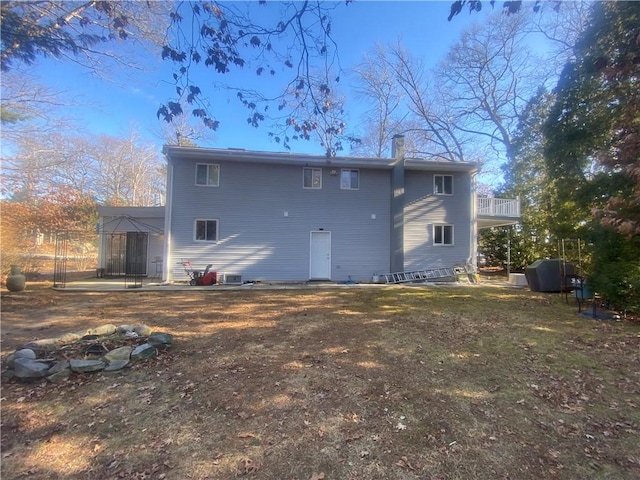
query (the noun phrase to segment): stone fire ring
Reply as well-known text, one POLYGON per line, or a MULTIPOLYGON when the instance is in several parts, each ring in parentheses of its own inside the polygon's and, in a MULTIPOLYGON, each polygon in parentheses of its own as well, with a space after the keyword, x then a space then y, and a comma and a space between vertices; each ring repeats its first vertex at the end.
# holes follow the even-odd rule
POLYGON ((41 339, 27 343, 4 359, 3 382, 14 377, 25 382, 43 378, 54 383, 60 382, 70 377, 73 373, 116 372, 130 366, 132 363, 156 357, 160 350, 165 350, 174 343, 172 335, 162 332, 153 332, 148 326, 142 325, 135 326, 106 324, 98 327, 74 333, 68 333, 56 338, 41 339))

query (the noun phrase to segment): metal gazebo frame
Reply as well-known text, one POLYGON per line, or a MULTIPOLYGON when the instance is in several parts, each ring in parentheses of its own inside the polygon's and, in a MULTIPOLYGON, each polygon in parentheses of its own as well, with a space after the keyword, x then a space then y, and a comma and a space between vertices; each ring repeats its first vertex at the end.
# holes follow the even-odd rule
MULTIPOLYGON (((164 234, 163 229, 146 223, 128 215, 121 215, 97 226, 97 232, 92 234, 82 231, 61 231, 56 233, 54 265, 54 287, 61 288, 66 287, 69 264, 73 257, 70 252, 75 246, 90 239, 94 243, 97 235, 99 243, 98 249, 99 253, 96 275, 100 277, 106 276, 119 277, 124 277, 124 288, 142 288, 142 278, 148 276, 147 267, 148 260, 147 255, 149 234, 164 234), (121 225, 126 227, 128 231, 118 231, 121 225)), ((159 259, 155 260, 157 271, 159 259)))
POLYGON ((90 261, 94 264, 94 260, 87 257, 87 250, 84 245, 96 242, 96 234, 84 231, 70 230, 65 231, 59 231, 55 233, 55 244, 54 267, 53 286, 59 288, 65 288, 67 280, 67 272, 70 262, 74 260, 77 262, 90 261))
POLYGON ((148 248, 149 234, 164 234, 163 229, 147 223, 129 215, 120 215, 98 226, 98 231, 101 235, 101 254, 99 267, 106 276, 119 276, 124 275, 125 288, 142 288, 142 278, 148 276, 147 268, 148 262, 147 252, 148 248), (127 231, 119 230, 122 224, 127 227, 127 231))

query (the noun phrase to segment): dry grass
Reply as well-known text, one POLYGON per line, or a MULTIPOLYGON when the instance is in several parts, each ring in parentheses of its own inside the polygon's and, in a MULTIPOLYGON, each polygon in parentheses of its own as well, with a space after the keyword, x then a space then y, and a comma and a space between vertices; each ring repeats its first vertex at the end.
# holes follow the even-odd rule
POLYGON ((599 322, 580 316, 558 296, 479 286, 460 287, 394 287, 363 289, 142 292, 76 294, 43 289, 2 296, 3 355, 29 340, 108 323, 144 324, 173 334, 177 343, 161 356, 116 375, 76 376, 62 385, 6 383, 2 385, 2 478, 59 479, 297 479, 578 479, 591 478, 630 479, 640 477, 640 372, 640 327, 626 322, 599 322))

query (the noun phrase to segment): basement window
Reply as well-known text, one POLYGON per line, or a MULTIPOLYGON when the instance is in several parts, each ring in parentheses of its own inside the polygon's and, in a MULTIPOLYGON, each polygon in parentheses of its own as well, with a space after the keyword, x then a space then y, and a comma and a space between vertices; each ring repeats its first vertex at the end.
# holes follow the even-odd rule
POLYGON ((194 241, 215 242, 218 238, 218 221, 213 219, 195 219, 194 237, 194 241))
POLYGON ((433 245, 454 245, 454 229, 453 225, 443 224, 433 225, 433 245))

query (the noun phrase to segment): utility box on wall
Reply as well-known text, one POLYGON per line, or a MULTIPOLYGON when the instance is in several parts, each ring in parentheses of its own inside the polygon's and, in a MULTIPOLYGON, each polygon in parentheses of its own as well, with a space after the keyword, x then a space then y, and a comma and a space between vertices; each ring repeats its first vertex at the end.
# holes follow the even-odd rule
POLYGON ((228 285, 241 285, 242 283, 242 277, 241 275, 233 274, 223 274, 222 277, 222 283, 228 285))

